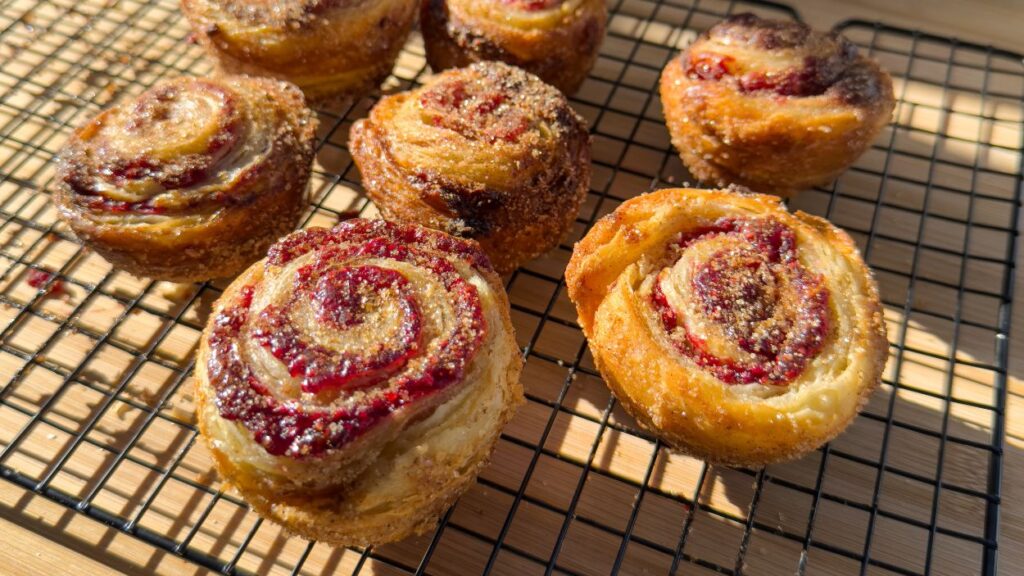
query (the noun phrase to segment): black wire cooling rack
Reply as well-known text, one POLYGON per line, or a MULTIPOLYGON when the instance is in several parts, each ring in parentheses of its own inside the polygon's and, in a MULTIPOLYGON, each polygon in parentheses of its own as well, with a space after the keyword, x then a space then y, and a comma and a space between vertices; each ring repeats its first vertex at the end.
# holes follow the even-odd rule
MULTIPOLYGON (((174 289, 118 273, 86 250, 57 222, 47 196, 54 154, 72 128, 115 99, 140 92, 162 77, 211 70, 190 37, 174 0, 0 0, 0 471, 4 479, 215 572, 233 573, 348 574, 649 574, 996 574, 1010 318, 1022 176, 1024 72, 1019 54, 871 22, 849 21, 838 27, 892 72, 900 99, 894 122, 854 168, 829 187, 803 193, 792 206, 827 216, 853 234, 881 283, 892 350, 884 386, 845 436, 802 460, 757 471, 714 468, 668 451, 621 412, 596 373, 561 282, 571 243, 514 273, 507 284, 527 365, 524 376, 529 401, 506 432, 480 483, 446 514, 433 534, 377 549, 340 550, 290 537, 257 517, 213 476, 188 412, 193 348, 221 283, 174 289), (52 274, 42 288, 26 285, 33 269, 52 274)), ((799 19, 794 11, 779 4, 747 1, 612 0, 609 31, 599 62, 572 104, 590 121, 595 141, 593 187, 571 238, 578 239, 595 220, 638 192, 687 181, 662 123, 655 82, 664 63, 699 32, 728 14, 751 10, 770 17, 799 19)), ((345 147, 349 125, 374 103, 368 99, 321 112, 319 152, 308 224, 329 224, 350 211, 371 212, 345 147)), ((421 42, 413 38, 386 89, 414 86, 426 73, 421 42)))

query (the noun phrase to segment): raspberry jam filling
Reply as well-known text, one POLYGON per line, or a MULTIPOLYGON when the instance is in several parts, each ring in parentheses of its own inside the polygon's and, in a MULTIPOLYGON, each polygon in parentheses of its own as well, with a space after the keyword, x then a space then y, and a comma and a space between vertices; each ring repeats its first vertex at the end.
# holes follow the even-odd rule
POLYGON ((727 77, 734 78, 741 92, 746 93, 765 91, 782 96, 809 97, 822 94, 831 86, 832 82, 819 59, 811 56, 805 57, 801 65, 779 72, 750 71, 736 76, 738 67, 734 57, 710 53, 695 53, 690 56, 687 63, 686 72, 689 77, 705 80, 720 80, 727 77))
POLYGON ((300 28, 336 9, 345 9, 357 6, 361 3, 366 3, 366 0, 219 0, 218 6, 233 17, 246 23, 264 26, 270 25, 287 26, 294 28, 300 28))
POLYGON ((710 54, 695 54, 691 56, 687 69, 687 75, 705 80, 718 80, 726 76, 731 75, 730 66, 734 65, 735 58, 728 56, 708 53, 710 54))
POLYGON ((272 306, 263 310, 258 317, 253 335, 254 339, 287 365, 291 377, 302 377, 301 387, 304 392, 314 393, 333 388, 356 388, 378 384, 400 371, 418 350, 422 332, 422 319, 408 281, 396 271, 373 266, 362 266, 321 271, 309 266, 300 270, 291 299, 283 306, 272 306), (397 332, 370 350, 359 353, 337 353, 327 348, 307 342, 292 322, 288 312, 302 300, 311 300, 318 320, 335 330, 342 331, 362 324, 366 308, 378 296, 396 298, 401 320, 397 332), (319 280, 309 281, 313 275, 320 275, 319 280))
POLYGON ((351 219, 330 230, 312 229, 291 235, 272 249, 267 262, 268 271, 311 254, 293 273, 293 281, 275 289, 292 291, 281 306, 271 304, 260 310, 252 309, 255 287, 248 287, 215 318, 209 339, 209 379, 216 392, 216 402, 222 418, 242 423, 271 455, 315 456, 344 446, 373 428, 400 409, 459 384, 482 343, 486 324, 476 288, 462 277, 450 257, 480 269, 490 269, 487 259, 476 246, 435 232, 376 221, 351 219), (432 304, 418 301, 413 282, 398 269, 388 268, 386 262, 403 263, 427 274, 443 288, 442 297, 452 311, 444 333, 426 338, 424 309, 432 304), (280 384, 261 381, 242 354, 240 343, 245 336, 271 353, 299 383, 304 394, 290 400, 273 394, 280 384), (345 339, 352 331, 368 329, 377 341, 367 344, 361 341, 344 352, 314 341, 290 315, 304 306, 318 325, 328 327, 331 339, 345 339), (315 395, 327 391, 339 394, 337 402, 321 402, 315 395), (381 317, 398 318, 392 327, 381 317))
POLYGON ((823 94, 829 88, 830 84, 821 70, 821 65, 818 59, 809 56, 804 59, 802 66, 794 68, 784 73, 771 75, 761 72, 748 72, 739 79, 740 88, 744 92, 753 92, 763 90, 773 92, 778 95, 803 97, 823 94))
POLYGON ((64 178, 69 186, 79 197, 82 204, 92 210, 119 213, 162 214, 168 208, 153 201, 164 192, 197 186, 207 180, 230 151, 239 145, 243 130, 243 116, 232 93, 220 86, 200 79, 188 79, 159 86, 143 94, 131 104, 107 111, 79 134, 86 161, 64 178))
POLYGON ((482 140, 493 144, 501 141, 515 143, 531 126, 526 112, 520 108, 500 86, 487 85, 487 78, 474 82, 456 78, 448 78, 423 91, 418 100, 423 111, 424 121, 434 126, 448 129, 458 133, 467 139, 482 140))
POLYGON ((500 0, 500 3, 515 9, 525 11, 538 11, 547 10, 559 6, 565 2, 565 0, 500 0))
POLYGON ((26 282, 31 287, 41 291, 45 290, 46 295, 51 296, 57 296, 65 293, 64 283, 61 279, 56 279, 53 273, 44 270, 32 268, 28 273, 26 282))
POLYGON ((103 196, 91 196, 85 196, 82 200, 83 204, 92 210, 97 211, 115 213, 120 214, 124 213, 157 215, 166 213, 166 209, 162 207, 153 205, 152 200, 147 200, 139 202, 127 202, 114 200, 103 196))
POLYGON ((775 219, 722 219, 709 226, 683 234, 672 248, 671 264, 658 274, 651 292, 652 305, 675 348, 727 384, 750 384, 785 385, 798 378, 810 361, 820 353, 829 334, 829 293, 821 277, 808 272, 797 259, 795 234, 775 219), (714 239, 716 248, 706 259, 692 264, 688 287, 682 290, 696 304, 687 309, 701 318, 689 318, 669 300, 670 283, 678 282, 673 268, 688 250, 696 249, 696 244, 714 239), (722 357, 712 352, 708 342, 692 329, 705 322, 720 329, 730 344, 742 351, 742 358, 722 357))

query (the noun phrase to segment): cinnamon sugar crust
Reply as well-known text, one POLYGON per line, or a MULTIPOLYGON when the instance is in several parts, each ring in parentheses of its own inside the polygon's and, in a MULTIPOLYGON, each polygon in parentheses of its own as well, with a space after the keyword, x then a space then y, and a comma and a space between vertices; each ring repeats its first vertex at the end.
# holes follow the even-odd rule
POLYGON ((566 285, 599 370, 618 399, 638 422, 673 446, 696 457, 728 465, 758 466, 798 457, 841 434, 879 384, 889 351, 877 285, 850 237, 824 220, 800 212, 789 213, 778 197, 723 190, 666 189, 633 198, 599 221, 576 247, 566 272, 566 285))
POLYGON ((505 0, 423 0, 421 22, 428 62, 435 72, 490 60, 502 61, 527 70, 567 94, 575 93, 592 68, 605 33, 607 15, 604 0, 553 0, 542 2, 520 2, 505 0))
POLYGON ((266 260, 253 265, 227 288, 215 307, 200 344, 196 369, 197 421, 222 477, 233 485, 260 515, 303 537, 335 545, 379 545, 425 531, 469 487, 488 460, 501 431, 523 399, 518 379, 522 363, 510 320, 508 301, 500 280, 477 245, 430 229, 354 218, 331 229, 315 228, 297 232, 274 246, 266 260))
POLYGON ((573 111, 563 95, 531 74, 496 61, 442 73, 429 81, 420 89, 383 98, 366 119, 356 122, 350 133, 350 150, 361 173, 364 187, 386 218, 424 225, 478 241, 499 272, 507 273, 523 263, 554 248, 567 236, 590 184, 590 140, 584 120, 573 111))
POLYGON ((263 255, 270 244, 293 229, 305 209, 317 121, 305 103, 302 93, 293 85, 269 79, 242 77, 214 79, 184 77, 163 82, 135 99, 106 110, 75 131, 59 153, 54 199, 59 215, 83 242, 117 267, 137 275, 177 282, 198 281, 235 275, 263 255))
POLYGON ((221 72, 231 74, 247 74, 278 78, 298 85, 311 103, 322 105, 364 95, 377 87, 390 73, 415 20, 418 0, 290 0, 284 1, 182 0, 182 9, 198 42, 216 61, 221 72))
POLYGON ((662 73, 660 88, 667 127, 686 167, 701 181, 720 186, 739 184, 761 192, 789 196, 810 186, 827 184, 852 165, 889 121, 895 104, 891 78, 875 61, 860 54, 856 47, 838 32, 815 32, 802 23, 765 20, 750 14, 732 17, 708 30, 676 58, 670 61, 662 73))

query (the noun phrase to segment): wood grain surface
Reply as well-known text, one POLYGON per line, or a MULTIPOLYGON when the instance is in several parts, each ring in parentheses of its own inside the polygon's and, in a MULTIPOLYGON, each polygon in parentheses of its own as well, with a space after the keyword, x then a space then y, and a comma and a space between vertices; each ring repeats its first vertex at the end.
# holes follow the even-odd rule
MULTIPOLYGON (((894 125, 839 183, 839 194, 808 191, 793 206, 829 216, 858 240, 881 283, 893 350, 886 384, 824 462, 822 453, 766 470, 772 481, 756 493, 754 473, 713 467, 668 451, 637 431, 595 375, 570 303, 556 282, 569 255, 568 245, 531 264, 508 285, 520 343, 532 350, 523 378, 531 399, 510 426, 481 482, 458 503, 429 563, 430 574, 480 574, 489 554, 498 535, 521 486, 526 488, 496 561, 494 574, 540 574, 562 530, 567 530, 557 567, 568 573, 607 574, 617 557, 624 530, 635 536, 621 557, 624 574, 664 574, 687 524, 685 574, 713 574, 702 564, 732 567, 742 545, 746 574, 793 574, 804 553, 799 541, 778 534, 806 534, 813 505, 815 546, 806 553, 807 574, 856 574, 860 563, 829 551, 829 546, 861 552, 872 524, 871 575, 900 570, 955 575, 977 573, 983 546, 945 532, 982 538, 992 412, 999 304, 1006 267, 1024 133, 1020 63, 974 51, 955 51, 950 69, 950 45, 928 41, 914 47, 925 57, 908 60, 906 38, 855 27, 846 32, 893 71, 901 99, 894 125), (885 472, 875 503, 876 462, 885 457, 885 472), (815 503, 812 492, 821 469, 826 497, 815 503), (743 542, 746 520, 761 527, 743 542), (937 498, 933 483, 938 474, 946 487, 937 498), (638 485, 646 486, 640 506, 634 508, 638 485), (951 439, 942 452, 937 431, 951 439), (985 65, 1006 71, 985 76, 985 65), (885 512, 871 519, 871 503, 885 512)), ((18 126, 0 142, 0 205, 36 227, 7 222, 0 233, 0 295, 17 305, 0 304, 0 338, 16 350, 0 350, 0 386, 16 383, 0 410, 0 447, 21 436, 2 462, 33 479, 52 475, 51 486, 117 515, 138 518, 138 525, 258 574, 288 574, 301 559, 303 574, 400 574, 416 566, 431 543, 431 534, 366 553, 308 544, 256 519, 228 489, 221 493, 205 448, 192 431, 191 383, 187 375, 199 333, 223 282, 204 287, 155 284, 118 272, 62 235, 42 232, 56 220, 43 189, 53 172, 50 157, 72 127, 111 102, 128 97, 162 76, 210 71, 170 0, 149 3, 129 0, 0 1, 0 27, 19 26, 0 47, 0 126, 18 126), (70 280, 65 297, 40 298, 25 282, 27 262, 60 272, 70 280), (47 419, 21 433, 30 416, 45 406, 47 419), (68 453, 77 433, 88 430, 86 441, 68 453), (173 461, 181 462, 165 476, 158 470, 173 461), (53 396, 68 373, 73 382, 53 396)), ((663 51, 609 39, 594 76, 627 84, 588 81, 574 103, 595 129, 595 187, 583 216, 607 214, 621 201, 649 189, 654 176, 667 183, 686 181, 686 172, 668 149, 658 107, 649 94, 657 75, 644 66, 622 69, 623 58, 655 67, 715 19, 696 16, 684 31, 667 24, 636 27, 653 3, 628 0, 611 29, 667 46, 663 51)), ((5 481, 0 481, 0 572, 7 574, 205 574, 206 570, 5 481)), ((793 1, 788 3, 821 29, 848 18, 885 22, 1024 51, 1015 2, 906 1, 793 1)), ((999 574, 1016 574, 1024 560, 1024 284, 1018 277, 1011 338, 999 574)), ((345 146, 350 120, 365 114, 368 101, 321 115, 323 140, 313 184, 320 205, 307 224, 329 225, 344 211, 364 206, 345 146)), ((406 87, 423 66, 422 47, 413 39, 388 88, 406 87)), ((700 5, 718 10, 729 3, 706 0, 700 5)))

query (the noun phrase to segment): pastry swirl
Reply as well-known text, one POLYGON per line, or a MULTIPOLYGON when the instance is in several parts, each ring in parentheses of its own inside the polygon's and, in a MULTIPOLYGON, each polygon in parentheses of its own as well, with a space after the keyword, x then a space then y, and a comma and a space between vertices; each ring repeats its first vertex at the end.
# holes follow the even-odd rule
POLYGON ((567 286, 600 371, 629 412, 641 423, 687 453, 716 462, 755 466, 799 456, 840 434, 880 380, 888 349, 877 288, 850 237, 824 220, 800 212, 790 214, 776 197, 732 192, 678 189, 657 191, 628 201, 598 223, 577 246, 566 273, 567 286))
POLYGON ((498 60, 523 68, 568 94, 575 92, 586 77, 593 65, 604 36, 607 16, 605 2, 600 0, 423 0, 421 22, 428 61, 435 72, 451 68, 463 67, 474 62, 498 60))
POLYGON ((766 20, 746 14, 733 17, 711 28, 664 68, 661 81, 661 98, 672 141, 690 172, 702 181, 716 185, 740 184, 761 191, 787 196, 811 186, 827 184, 848 168, 870 145, 875 136, 888 123, 895 104, 891 78, 874 61, 860 54, 854 45, 837 32, 819 33, 801 23, 766 20))
POLYGON ((272 242, 294 228, 306 206, 306 192, 313 155, 316 121, 299 90, 289 84, 272 80, 244 77, 207 78, 184 77, 162 82, 133 100, 104 111, 75 131, 59 154, 57 188, 54 197, 60 216, 79 238, 113 264, 134 274, 172 281, 194 281, 231 276, 261 257, 272 242))
POLYGON ((377 87, 391 71, 415 19, 417 0, 287 0, 283 1, 201 0, 182 0, 182 8, 192 27, 196 39, 214 57, 223 71, 274 77, 292 82, 299 86, 312 103, 323 103, 346 97, 359 96, 377 87))
POLYGON ((219 301, 201 342, 197 372, 200 429, 209 442, 222 476, 234 484, 259 513, 304 536, 337 544, 375 544, 398 539, 428 527, 474 479, 522 395, 518 380, 521 363, 501 282, 476 244, 427 229, 354 218, 332 229, 316 228, 294 233, 273 246, 264 262, 255 264, 232 284, 219 301))
POLYGON ((375 106, 367 119, 358 121, 351 130, 350 149, 362 175, 364 187, 387 219, 416 223, 477 240, 500 273, 507 273, 526 261, 554 248, 567 235, 590 186, 590 141, 585 123, 571 108, 563 95, 531 74, 499 62, 488 62, 442 73, 417 90, 386 97, 375 106))

